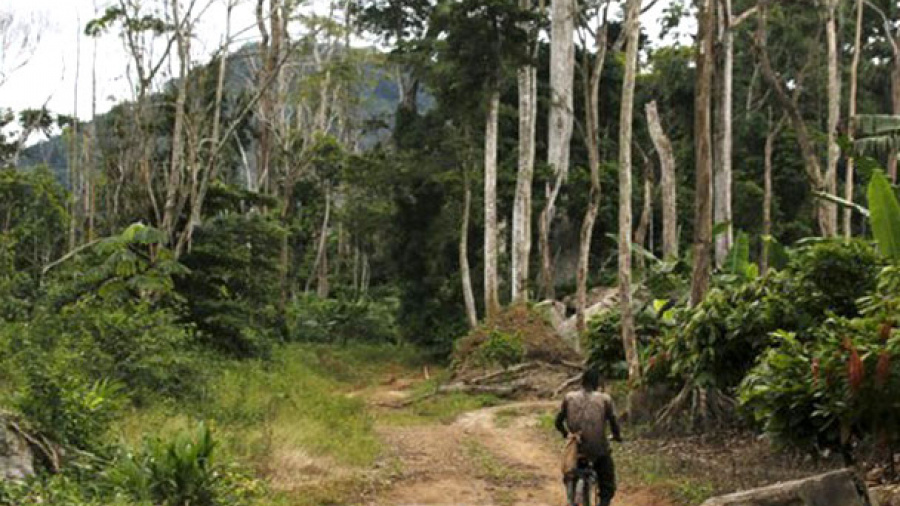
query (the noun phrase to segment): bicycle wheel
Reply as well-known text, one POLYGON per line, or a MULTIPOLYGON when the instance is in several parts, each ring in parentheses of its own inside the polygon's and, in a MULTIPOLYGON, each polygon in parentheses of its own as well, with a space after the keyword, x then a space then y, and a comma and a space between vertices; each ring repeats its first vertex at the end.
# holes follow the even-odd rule
POLYGON ((594 496, 593 492, 597 488, 593 486, 591 479, 582 479, 582 506, 592 506, 592 497, 594 496))

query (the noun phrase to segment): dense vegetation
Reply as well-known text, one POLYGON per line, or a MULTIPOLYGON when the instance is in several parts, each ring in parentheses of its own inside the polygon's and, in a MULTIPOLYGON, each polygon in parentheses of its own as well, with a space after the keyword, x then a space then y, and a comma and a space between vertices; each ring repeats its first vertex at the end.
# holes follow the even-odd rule
MULTIPOLYGON (((483 333, 475 361, 506 368, 527 359, 521 332, 495 328, 503 306, 553 299, 573 314, 588 362, 634 389, 661 388, 667 394, 656 423, 686 429, 738 423, 810 452, 836 448, 851 460, 855 441, 899 442, 900 396, 900 210, 896 198, 900 57, 896 2, 873 0, 856 26, 852 2, 821 1, 814 10, 801 2, 668 2, 659 18, 660 38, 641 31, 641 1, 586 1, 568 27, 556 18, 572 1, 554 0, 545 12, 528 0, 378 0, 331 2, 329 16, 315 15, 301 2, 274 0, 257 4, 258 41, 233 51, 239 36, 228 23, 216 52, 196 59, 191 46, 199 16, 185 1, 120 1, 84 25, 84 37, 122 37, 134 96, 87 120, 42 109, 0 112, 0 406, 37 450, 42 468, 30 482, 0 484, 0 504, 241 504, 299 500, 268 489, 277 445, 289 443, 354 466, 370 464, 379 450, 365 406, 346 393, 387 356, 412 361, 423 354, 447 362, 460 336, 483 333), (584 321, 587 288, 618 284, 618 304, 584 321), (689 46, 677 35, 693 25, 702 28, 689 46), (716 16, 728 26, 718 42, 709 27, 716 16), (846 94, 853 118, 837 121, 846 94)), ((27 47, 36 41, 0 12, 1 52, 27 47)), ((453 397, 461 406, 489 400, 453 397)))

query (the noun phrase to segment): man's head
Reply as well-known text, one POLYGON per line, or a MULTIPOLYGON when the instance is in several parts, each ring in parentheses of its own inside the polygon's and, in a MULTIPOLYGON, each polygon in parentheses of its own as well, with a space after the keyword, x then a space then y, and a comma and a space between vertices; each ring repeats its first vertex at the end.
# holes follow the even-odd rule
POLYGON ((589 367, 584 370, 582 377, 582 387, 587 390, 592 391, 599 389, 601 379, 599 370, 595 368, 589 367))

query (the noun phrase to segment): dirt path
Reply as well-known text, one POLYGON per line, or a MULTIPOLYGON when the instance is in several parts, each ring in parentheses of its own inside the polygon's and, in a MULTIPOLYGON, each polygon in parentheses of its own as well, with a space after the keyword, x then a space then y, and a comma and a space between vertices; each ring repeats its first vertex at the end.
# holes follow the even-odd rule
MULTIPOLYGON (((397 468, 393 484, 378 494, 369 504, 374 506, 433 505, 460 506, 473 505, 565 505, 564 492, 560 481, 558 456, 561 442, 551 440, 539 425, 543 414, 552 412, 557 404, 550 402, 524 402, 483 409, 462 414, 451 424, 433 424, 405 427, 379 427, 378 432, 389 447, 390 460, 397 468)), ((614 500, 615 506, 666 506, 670 503, 646 490, 630 489, 624 484, 614 500)))

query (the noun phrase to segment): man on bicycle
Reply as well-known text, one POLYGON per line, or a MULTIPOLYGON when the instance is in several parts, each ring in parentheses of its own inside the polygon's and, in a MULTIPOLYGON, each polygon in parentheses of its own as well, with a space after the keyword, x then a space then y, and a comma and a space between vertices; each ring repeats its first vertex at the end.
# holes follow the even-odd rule
MULTIPOLYGON (((606 426, 608 422, 614 440, 621 442, 620 428, 616 416, 613 400, 608 394, 598 391, 600 383, 600 373, 595 369, 587 367, 582 376, 582 389, 566 394, 554 424, 565 438, 571 433, 580 433, 579 456, 591 462, 597 475, 600 494, 600 506, 609 506, 616 490, 615 468, 606 434, 606 426)), ((569 505, 574 504, 574 476, 565 476, 564 480, 567 488, 569 505)))

